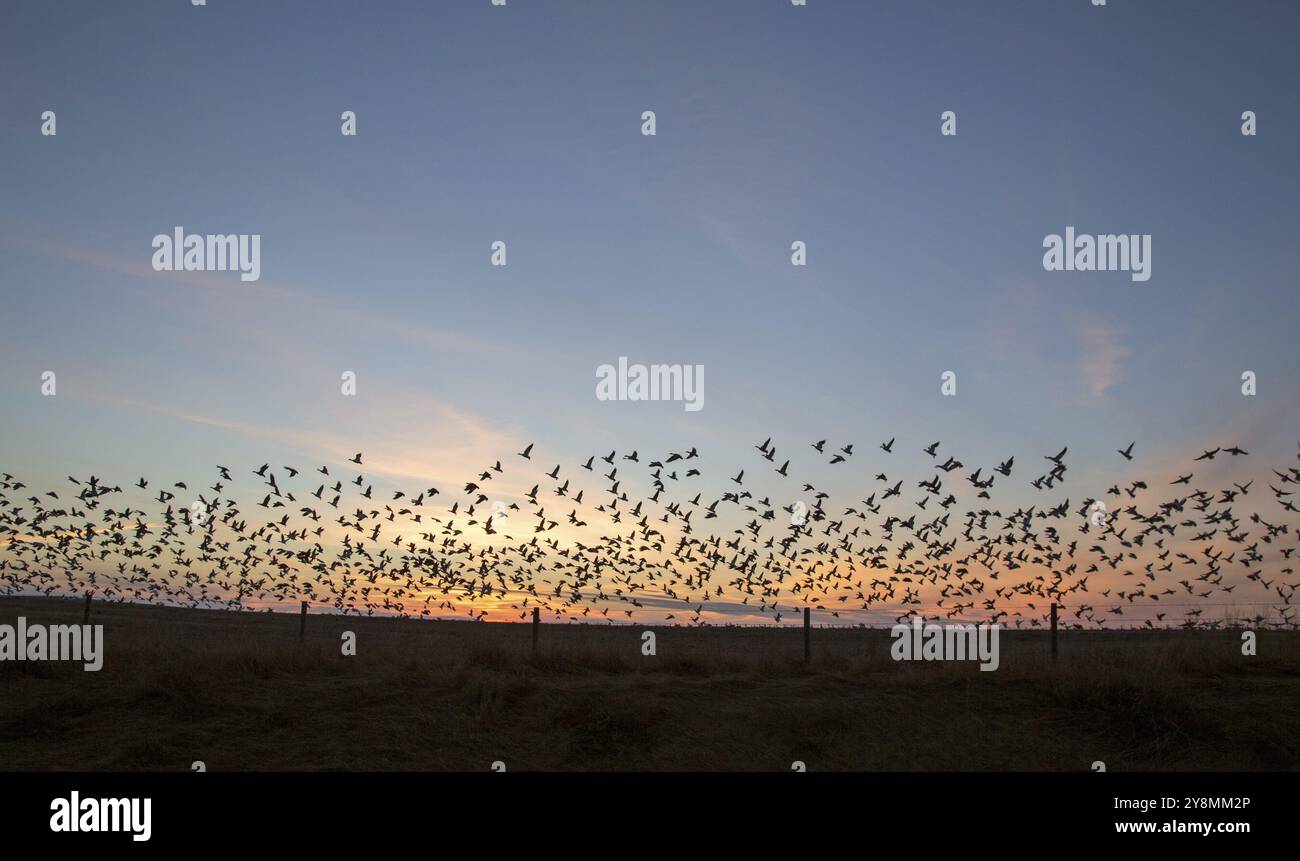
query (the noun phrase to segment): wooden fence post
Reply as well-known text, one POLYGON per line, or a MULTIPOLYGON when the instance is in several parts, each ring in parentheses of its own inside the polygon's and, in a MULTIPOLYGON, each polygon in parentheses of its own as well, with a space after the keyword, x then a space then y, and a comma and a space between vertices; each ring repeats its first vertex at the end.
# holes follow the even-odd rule
POLYGON ((532 610, 532 650, 534 657, 537 653, 539 640, 540 618, 540 609, 535 606, 532 610))
POLYGON ((1053 660, 1056 660, 1058 655, 1058 606, 1054 601, 1051 605, 1050 616, 1051 644, 1051 655, 1053 660))
POLYGON ((308 605, 308 601, 304 600, 301 603, 300 620, 299 639, 301 643, 305 637, 305 626, 307 617, 308 605))
POLYGON ((804 642, 804 661, 807 665, 811 660, 810 622, 810 607, 803 607, 803 614, 804 642))
POLYGON ((85 598, 85 603, 83 613, 83 620, 82 625, 85 626, 89 624, 92 602, 93 592, 87 591, 85 598))

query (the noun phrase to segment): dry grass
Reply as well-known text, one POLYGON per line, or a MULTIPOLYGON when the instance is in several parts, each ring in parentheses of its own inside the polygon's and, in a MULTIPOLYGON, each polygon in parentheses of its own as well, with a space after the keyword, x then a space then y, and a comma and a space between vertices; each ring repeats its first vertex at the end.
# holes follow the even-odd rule
MULTIPOLYGON (((814 770, 1086 770, 1099 759, 1111 770, 1296 770, 1300 763, 1300 633, 1260 632, 1258 657, 1241 657, 1239 635, 1231 632, 1065 632, 1055 666, 1042 633, 1003 632, 999 671, 981 674, 974 664, 892 662, 887 631, 816 629, 812 666, 804 666, 799 628, 657 629, 658 656, 641 656, 641 627, 543 626, 541 654, 532 657, 529 626, 310 616, 306 643, 298 643, 296 617, 97 605, 93 622, 105 625, 106 665, 99 673, 82 672, 79 664, 0 663, 0 770, 185 770, 198 758, 211 770, 486 770, 499 759, 511 770, 786 770, 798 759, 814 770), (358 656, 343 657, 338 643, 344 629, 357 632, 358 656)), ((0 599, 0 622, 79 623, 81 605, 53 599, 0 599)))

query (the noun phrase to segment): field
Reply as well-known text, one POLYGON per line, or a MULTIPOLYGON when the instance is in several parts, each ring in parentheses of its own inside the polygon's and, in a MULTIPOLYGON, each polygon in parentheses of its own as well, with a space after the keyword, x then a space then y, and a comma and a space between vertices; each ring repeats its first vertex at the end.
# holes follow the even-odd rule
MULTIPOLYGON (((78 663, 0 662, 0 770, 187 770, 199 759, 211 770, 489 770, 497 760, 509 770, 787 770, 799 760, 810 770, 1087 770, 1100 759, 1109 771, 1298 770, 1300 761, 1300 633, 1261 631, 1256 657, 1242 657, 1240 634, 1232 631, 1062 632, 1056 663, 1043 632, 1002 632, 1000 670, 981 673, 974 663, 894 663, 887 631, 813 628, 813 662, 804 666, 802 628, 656 628, 657 656, 641 655, 642 626, 542 625, 538 653, 532 655, 531 626, 309 615, 302 644, 295 615, 204 611, 95 603, 92 623, 105 625, 104 669, 86 673, 78 663), (341 655, 341 632, 356 632, 357 655, 341 655)), ((79 624, 82 603, 40 598, 0 598, 0 623, 79 624)))

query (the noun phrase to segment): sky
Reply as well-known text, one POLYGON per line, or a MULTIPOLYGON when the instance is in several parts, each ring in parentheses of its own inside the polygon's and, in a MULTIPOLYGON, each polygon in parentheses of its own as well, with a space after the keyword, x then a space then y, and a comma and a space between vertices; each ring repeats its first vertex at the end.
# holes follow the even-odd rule
MULTIPOLYGON (((698 445, 720 490, 767 436, 822 486, 853 497, 880 469, 878 443, 896 436, 908 476, 930 469, 921 447, 940 439, 968 464, 1036 461, 1068 444, 1074 504, 1127 477, 1180 475, 1201 449, 1238 444, 1256 456, 1238 481, 1292 460, 1300 434, 1300 362, 1295 347, 1300 117, 1296 3, 1048 0, 977 2, 561 2, 234 2, 0 2, 0 402, 0 468, 35 485, 93 472, 123 485, 141 475, 207 480, 219 464, 336 463, 363 449, 370 475, 389 486, 453 485, 534 442, 540 460, 575 465, 612 449, 659 454, 698 445), (189 232, 261 234, 261 277, 153 271, 151 239, 179 225, 189 232), (1070 226, 1082 233, 1151 234, 1152 274, 1044 271, 1043 238, 1070 226), (619 360, 704 366, 704 407, 596 399, 596 368, 619 360), (824 437, 861 455, 831 471, 807 446, 824 437), (507 242, 508 266, 490 265, 491 243, 507 242), (1114 452, 1135 440, 1141 472, 1114 452), (356 112, 357 135, 340 135, 341 112, 356 112), (356 373, 357 396, 340 395, 342 372, 356 373), (40 392, 45 370, 57 372, 57 397, 40 392), (40 134, 42 112, 56 112, 57 135, 40 134), (956 112, 957 135, 940 134, 942 112, 956 112), (806 242, 807 266, 791 265, 793 241, 806 242), (1258 394, 1242 396, 1241 374, 1256 373, 1258 394), (1240 134, 1246 110, 1257 114, 1257 135, 1240 134), (957 395, 941 394, 943 372, 956 373, 957 395), (655 111, 656 135, 642 135, 642 112, 655 111)), ((1027 480, 1008 493, 1014 503, 1035 501, 1027 480)))

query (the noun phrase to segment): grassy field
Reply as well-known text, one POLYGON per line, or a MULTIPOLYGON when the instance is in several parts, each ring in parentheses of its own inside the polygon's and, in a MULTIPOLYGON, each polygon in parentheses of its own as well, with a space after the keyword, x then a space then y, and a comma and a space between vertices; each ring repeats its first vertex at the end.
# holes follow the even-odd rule
MULTIPOLYGON (((813 663, 804 666, 801 628, 656 628, 658 655, 641 655, 641 626, 542 625, 539 654, 532 656, 530 625, 311 616, 301 644, 296 616, 96 604, 92 622, 105 625, 105 667, 95 674, 74 663, 0 662, 0 770, 184 770, 201 759, 209 770, 489 770, 495 760, 512 770, 789 770, 797 759, 810 770, 1078 770, 1103 760, 1108 770, 1298 770, 1300 757, 1300 633, 1261 631, 1256 657, 1241 656, 1240 634, 1231 632, 1061 632, 1060 660, 1052 664, 1045 633, 1002 632, 1000 670, 980 673, 974 663, 894 663, 887 630, 813 629, 813 663), (358 655, 342 656, 340 634, 355 631, 358 655)), ((82 604, 52 599, 2 598, 0 622, 80 623, 82 604)))

